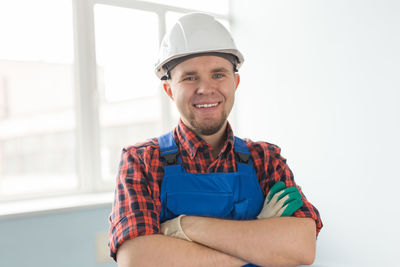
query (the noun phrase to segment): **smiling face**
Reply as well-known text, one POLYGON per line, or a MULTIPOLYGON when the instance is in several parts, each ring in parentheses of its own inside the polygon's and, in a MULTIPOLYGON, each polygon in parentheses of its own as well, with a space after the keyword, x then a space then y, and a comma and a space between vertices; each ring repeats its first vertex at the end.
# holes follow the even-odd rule
POLYGON ((214 56, 199 56, 187 60, 177 65, 171 72, 171 79, 164 82, 163 85, 165 91, 175 103, 180 113, 183 123, 199 135, 202 136, 208 136, 216 134, 224 130, 227 122, 227 118, 233 106, 235 92, 240 80, 239 75, 234 73, 232 63, 222 57, 214 56))

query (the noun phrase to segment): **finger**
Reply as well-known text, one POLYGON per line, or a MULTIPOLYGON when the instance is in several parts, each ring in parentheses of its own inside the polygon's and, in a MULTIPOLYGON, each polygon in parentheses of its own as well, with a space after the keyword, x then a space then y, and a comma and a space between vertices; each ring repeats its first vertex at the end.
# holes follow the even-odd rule
POLYGON ((268 218, 277 216, 276 214, 279 212, 281 207, 276 205, 269 205, 265 208, 264 208, 257 218, 259 219, 262 218, 268 218))
POLYGON ((281 181, 280 181, 276 183, 275 182, 274 186, 271 187, 267 195, 267 200, 269 201, 276 193, 277 192, 278 192, 284 189, 285 187, 286 189, 286 185, 281 181))
POLYGON ((278 196, 279 201, 278 201, 273 205, 279 209, 281 209, 291 202, 297 200, 301 200, 301 196, 299 192, 297 191, 291 193, 285 194, 285 192, 278 196), (285 195, 282 197, 281 199, 281 195, 285 195))
POLYGON ((284 191, 283 193, 279 195, 278 200, 279 200, 289 194, 293 193, 298 192, 298 189, 295 187, 289 187, 283 190, 284 191))
POLYGON ((166 221, 161 224, 161 232, 165 235, 172 235, 179 229, 180 225, 180 220, 182 215, 177 217, 176 217, 172 219, 166 221))
POLYGON ((291 215, 301 207, 303 206, 303 201, 301 200, 294 200, 289 203, 277 213, 281 215, 277 215, 280 216, 289 216, 291 215))
POLYGON ((276 206, 276 205, 278 201, 278 199, 280 199, 286 195, 285 192, 285 190, 281 190, 281 191, 275 193, 268 203, 269 208, 270 207, 272 207, 276 206))
POLYGON ((160 225, 161 226, 160 229, 162 234, 167 235, 168 227, 167 222, 165 222, 160 225))
POLYGON ((284 201, 290 198, 292 199, 296 197, 301 200, 301 196, 299 193, 297 188, 295 187, 290 187, 275 193, 275 194, 269 202, 268 205, 272 206, 280 204, 279 205, 280 207, 284 206, 284 201), (300 195, 300 197, 298 197, 299 195, 300 195))
POLYGON ((282 206, 284 206, 290 202, 296 200, 300 200, 302 199, 302 195, 297 191, 293 192, 288 194, 278 202, 282 206), (283 199, 283 203, 281 202, 283 199))

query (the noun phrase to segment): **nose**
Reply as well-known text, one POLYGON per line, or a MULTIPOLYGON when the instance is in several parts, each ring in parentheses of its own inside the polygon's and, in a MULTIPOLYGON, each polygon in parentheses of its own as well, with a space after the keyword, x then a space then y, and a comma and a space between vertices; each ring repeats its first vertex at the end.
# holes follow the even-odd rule
POLYGON ((215 82, 211 79, 201 79, 199 83, 198 82, 198 87, 196 91, 197 94, 205 95, 212 94, 215 92, 216 88, 215 82))

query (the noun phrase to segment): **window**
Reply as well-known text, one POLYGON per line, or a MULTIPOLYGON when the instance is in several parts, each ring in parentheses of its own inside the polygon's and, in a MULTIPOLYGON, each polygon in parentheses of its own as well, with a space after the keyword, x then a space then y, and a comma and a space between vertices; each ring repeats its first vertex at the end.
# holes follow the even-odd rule
POLYGON ((95 5, 95 26, 98 86, 100 98, 99 108, 100 116, 100 130, 102 179, 107 180, 114 180, 117 173, 122 147, 133 144, 150 137, 149 134, 162 133, 161 114, 159 95, 159 82, 154 74, 153 69, 155 58, 158 52, 158 18, 157 13, 126 8, 103 5, 95 5))
POLYGON ((165 32, 178 17, 188 12, 203 11, 210 12, 228 26, 228 1, 190 1, 170 0, 166 1, 84 0, 8 0, 0 3, 0 137, 0 201, 62 194, 112 191, 122 147, 160 135, 175 127, 179 117, 173 105, 161 88, 153 70, 161 38, 165 32))
POLYGON ((0 130, 0 199, 42 194, 48 192, 63 192, 76 189, 78 184, 75 155, 75 124, 73 82, 73 35, 72 31, 71 2, 67 0, 40 0, 36 1, 22 0, 0 1, 0 130))

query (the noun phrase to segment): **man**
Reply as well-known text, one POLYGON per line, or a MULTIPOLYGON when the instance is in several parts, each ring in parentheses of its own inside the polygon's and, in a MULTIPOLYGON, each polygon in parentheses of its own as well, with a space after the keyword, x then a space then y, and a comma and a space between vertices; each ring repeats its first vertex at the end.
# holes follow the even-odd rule
POLYGON ((310 264, 314 261, 316 237, 322 225, 317 209, 310 204, 294 181, 293 176, 277 146, 264 142, 244 141, 234 136, 227 119, 233 105, 235 93, 241 79, 237 71, 243 62, 243 56, 237 49, 228 31, 211 16, 199 12, 182 16, 161 43, 159 62, 156 66, 156 75, 161 79, 164 90, 176 105, 181 116, 181 120, 173 132, 124 149, 119 172, 113 209, 110 219, 110 244, 111 254, 121 267, 130 266, 241 266, 245 265, 276 266, 293 266, 310 264))

